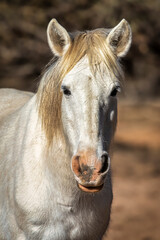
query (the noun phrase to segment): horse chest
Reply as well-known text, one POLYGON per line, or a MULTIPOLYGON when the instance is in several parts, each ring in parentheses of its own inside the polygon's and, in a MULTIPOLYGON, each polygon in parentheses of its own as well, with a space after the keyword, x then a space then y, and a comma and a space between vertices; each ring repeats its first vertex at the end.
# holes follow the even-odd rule
POLYGON ((79 213, 77 213, 73 207, 61 206, 62 207, 57 207, 56 211, 55 211, 51 214, 48 226, 46 226, 44 230, 44 234, 43 238, 44 240, 49 239, 53 239, 53 235, 55 240, 64 239, 64 240, 71 239, 75 240, 82 239, 81 237, 82 229, 82 215, 81 217, 79 213))
POLYGON ((32 225, 31 228, 35 235, 37 237, 44 240, 62 240, 60 239, 66 240, 70 239, 71 240, 82 240, 88 239, 92 240, 101 239, 102 236, 106 227, 107 217, 105 220, 105 214, 101 216, 96 213, 95 213, 93 209, 81 209, 81 210, 77 208, 66 206, 57 206, 57 208, 51 211, 49 215, 49 219, 45 223, 41 224, 38 226, 32 225), (98 222, 101 222, 101 225, 96 226, 98 222))
POLYGON ((105 188, 99 193, 92 195, 84 194, 79 191, 77 195, 73 197, 69 190, 66 194, 58 193, 58 191, 53 191, 53 194, 49 195, 47 194, 46 187, 42 185, 37 192, 31 190, 27 184, 26 189, 22 191, 21 187, 20 187, 16 197, 16 211, 17 221, 20 229, 22 229, 27 239, 56 240, 89 240, 100 240, 106 230, 109 220, 111 200, 112 201, 111 187, 109 186, 105 188), (27 197, 27 193, 29 193, 27 197))
POLYGON ((52 207, 48 210, 44 210, 43 208, 39 209, 34 209, 34 211, 27 214, 26 219, 22 224, 21 227, 26 235, 28 240, 29 239, 54 240, 86 240, 90 239, 97 240, 101 239, 106 229, 108 222, 107 217, 108 219, 108 214, 106 210, 106 206, 102 206, 94 208, 94 207, 87 204, 82 206, 78 205, 74 207, 61 204, 57 204, 56 206, 52 207))

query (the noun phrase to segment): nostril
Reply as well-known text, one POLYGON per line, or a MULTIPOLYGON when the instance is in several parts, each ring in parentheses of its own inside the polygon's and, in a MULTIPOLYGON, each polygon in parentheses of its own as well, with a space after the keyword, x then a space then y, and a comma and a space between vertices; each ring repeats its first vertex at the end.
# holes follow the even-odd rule
POLYGON ((102 173, 106 172, 109 166, 109 158, 107 153, 105 153, 101 156, 102 166, 100 170, 100 173, 102 173))

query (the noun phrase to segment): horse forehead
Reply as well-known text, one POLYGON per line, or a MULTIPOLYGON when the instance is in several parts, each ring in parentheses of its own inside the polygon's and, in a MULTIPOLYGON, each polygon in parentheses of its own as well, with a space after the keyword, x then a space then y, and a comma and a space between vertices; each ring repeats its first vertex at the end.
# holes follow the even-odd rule
POLYGON ((86 86, 100 89, 101 88, 106 91, 106 90, 111 83, 112 83, 111 79, 110 79, 107 71, 102 74, 98 72, 96 72, 96 76, 94 76, 91 70, 91 68, 89 64, 88 58, 86 56, 82 58, 74 67, 64 78, 62 82, 62 86, 64 84, 70 87, 75 86, 77 89, 86 86))
POLYGON ((61 83, 65 82, 69 84, 73 83, 77 80, 76 79, 80 80, 85 78, 85 79, 90 77, 92 75, 89 64, 87 57, 85 57, 79 61, 64 78, 63 82, 61 83))

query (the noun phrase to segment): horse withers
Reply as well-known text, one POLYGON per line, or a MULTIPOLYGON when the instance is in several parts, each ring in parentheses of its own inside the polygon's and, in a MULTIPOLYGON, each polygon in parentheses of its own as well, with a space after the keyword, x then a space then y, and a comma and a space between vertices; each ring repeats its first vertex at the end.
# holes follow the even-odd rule
POLYGON ((114 29, 100 29, 70 34, 54 19, 48 24, 47 35, 49 45, 54 55, 53 59, 48 65, 42 77, 38 90, 36 94, 10 89, 0 89, 0 240, 85 240, 100 240, 108 228, 112 199, 112 191, 110 161, 110 148, 116 127, 117 115, 117 94, 120 90, 120 85, 123 74, 118 60, 128 52, 131 42, 131 28, 124 18, 114 29))

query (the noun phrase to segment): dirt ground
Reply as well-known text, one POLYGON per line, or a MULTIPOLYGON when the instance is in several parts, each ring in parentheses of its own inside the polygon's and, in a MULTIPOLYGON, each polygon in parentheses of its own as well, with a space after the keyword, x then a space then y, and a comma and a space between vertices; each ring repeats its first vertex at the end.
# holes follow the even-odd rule
POLYGON ((119 119, 115 142, 114 152, 112 161, 113 181, 113 186, 114 198, 112 208, 111 221, 109 229, 107 234, 103 240, 160 240, 160 157, 159 159, 160 149, 160 101, 151 101, 153 102, 137 103, 130 102, 130 103, 121 102, 119 108, 119 119))

